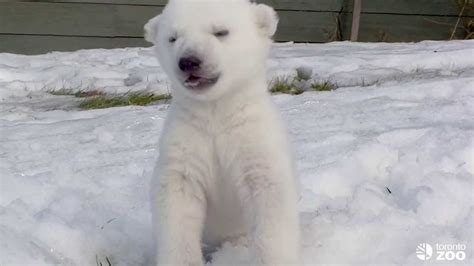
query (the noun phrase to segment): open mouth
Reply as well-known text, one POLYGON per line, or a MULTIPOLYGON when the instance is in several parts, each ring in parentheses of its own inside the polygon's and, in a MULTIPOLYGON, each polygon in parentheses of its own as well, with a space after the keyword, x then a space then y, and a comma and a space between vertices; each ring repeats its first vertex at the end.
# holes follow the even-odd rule
POLYGON ((219 77, 220 76, 212 77, 214 78, 203 77, 192 74, 190 74, 186 80, 184 82, 184 86, 192 90, 201 90, 206 88, 214 84, 218 81, 219 77))

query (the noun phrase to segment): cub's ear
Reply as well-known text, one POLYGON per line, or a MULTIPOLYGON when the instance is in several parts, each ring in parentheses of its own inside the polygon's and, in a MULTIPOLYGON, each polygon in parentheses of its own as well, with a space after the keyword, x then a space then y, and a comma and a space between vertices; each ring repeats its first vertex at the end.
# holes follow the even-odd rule
POLYGON ((158 31, 158 26, 160 18, 160 15, 158 15, 154 17, 147 22, 144 27, 145 34, 144 35, 146 41, 153 43, 155 44, 158 31))
POLYGON ((262 33, 263 34, 267 37, 272 37, 275 33, 276 32, 279 19, 277 14, 275 10, 269 6, 262 4, 256 4, 254 7, 255 9, 257 25, 262 33))

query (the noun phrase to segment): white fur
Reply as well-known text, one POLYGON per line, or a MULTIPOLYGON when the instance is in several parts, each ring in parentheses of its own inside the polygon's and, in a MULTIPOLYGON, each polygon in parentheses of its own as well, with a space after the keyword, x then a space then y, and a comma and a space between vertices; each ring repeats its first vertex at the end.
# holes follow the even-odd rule
POLYGON ((203 265, 201 241, 214 247, 225 241, 244 236, 249 238, 249 248, 253 255, 252 265, 296 265, 299 261, 299 224, 297 208, 296 182, 286 132, 275 107, 268 94, 265 73, 265 62, 271 43, 270 37, 275 32, 277 21, 276 13, 268 6, 252 4, 246 0, 171 0, 161 15, 154 18, 145 26, 146 38, 154 43, 158 59, 171 80, 173 99, 160 141, 160 155, 152 185, 152 211, 156 242, 156 259, 158 265, 173 265, 194 266, 203 265), (203 60, 203 67, 208 74, 220 73, 219 81, 203 92, 188 90, 183 84, 183 77, 178 67, 179 58, 190 53, 199 55, 203 60), (227 29, 230 34, 223 38, 214 37, 213 31, 227 29), (169 41, 172 36, 177 40, 173 44, 169 41))

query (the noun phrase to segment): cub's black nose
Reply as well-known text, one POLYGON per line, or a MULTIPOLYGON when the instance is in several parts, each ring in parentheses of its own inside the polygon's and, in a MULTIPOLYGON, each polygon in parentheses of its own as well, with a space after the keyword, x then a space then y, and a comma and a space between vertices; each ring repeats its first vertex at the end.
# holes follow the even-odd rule
POLYGON ((202 62, 199 58, 192 56, 190 57, 184 57, 180 58, 179 63, 179 67, 181 71, 189 73, 192 72, 199 70, 200 66, 202 62))

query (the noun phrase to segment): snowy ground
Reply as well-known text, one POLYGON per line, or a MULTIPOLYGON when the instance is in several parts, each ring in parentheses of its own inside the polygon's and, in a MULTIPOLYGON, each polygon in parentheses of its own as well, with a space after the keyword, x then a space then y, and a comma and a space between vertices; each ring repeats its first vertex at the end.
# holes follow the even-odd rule
MULTIPOLYGON (((273 97, 288 124, 295 150, 301 184, 300 208, 303 236, 303 261, 309 265, 333 264, 350 265, 414 265, 425 264, 474 265, 473 227, 474 223, 473 182, 474 168, 474 41, 449 42, 424 42, 416 44, 370 44, 336 43, 320 45, 276 45, 272 53, 269 76, 294 75, 296 67, 307 66, 315 70, 313 79, 337 83, 341 88, 332 92, 307 92, 299 96, 279 95, 273 97), (424 262, 416 258, 416 245, 424 242, 431 244, 464 244, 467 258, 462 261, 436 261, 436 255, 424 262)), ((164 76, 148 48, 147 49, 89 50, 33 56, 0 54, 0 265, 38 264, 95 265, 97 260, 106 264, 106 257, 115 265, 145 265, 150 254, 150 218, 148 202, 148 184, 157 155, 157 143, 167 111, 167 105, 115 108, 87 111, 77 110, 73 96, 51 96, 45 91, 63 88, 78 90, 96 89, 111 93, 141 90, 164 93, 168 89, 164 76)), ((246 247, 226 244, 213 255, 213 265, 245 263, 247 259, 246 247)))

